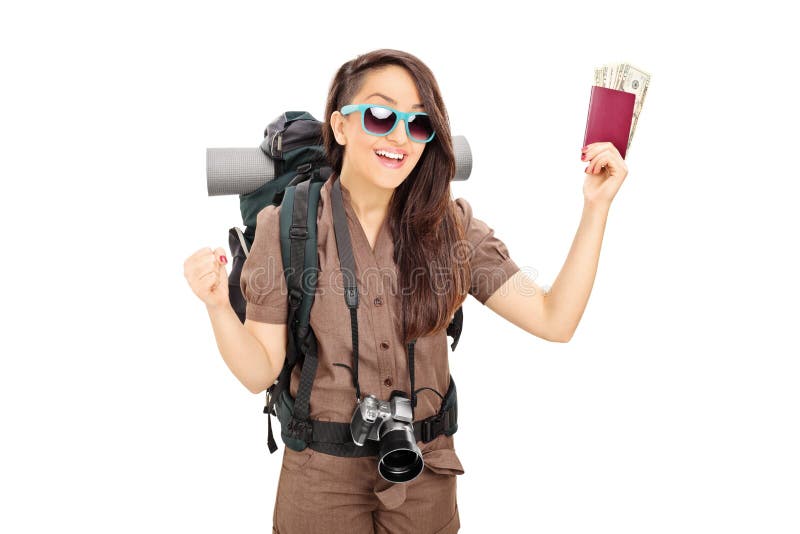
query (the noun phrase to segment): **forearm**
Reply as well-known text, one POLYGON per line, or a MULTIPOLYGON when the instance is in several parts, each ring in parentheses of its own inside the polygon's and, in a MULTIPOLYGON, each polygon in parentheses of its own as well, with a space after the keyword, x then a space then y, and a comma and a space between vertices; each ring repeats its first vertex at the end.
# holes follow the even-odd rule
POLYGON ((238 380, 254 394, 264 390, 264 385, 272 382, 277 373, 272 367, 271 361, 261 343, 248 331, 240 320, 231 306, 227 305, 219 308, 213 308, 207 307, 219 351, 228 367, 238 380))
POLYGON ((589 298, 597 270, 601 246, 609 209, 609 205, 598 205, 585 203, 579 227, 564 265, 553 283, 546 299, 547 311, 561 339, 570 340, 582 316, 589 298))

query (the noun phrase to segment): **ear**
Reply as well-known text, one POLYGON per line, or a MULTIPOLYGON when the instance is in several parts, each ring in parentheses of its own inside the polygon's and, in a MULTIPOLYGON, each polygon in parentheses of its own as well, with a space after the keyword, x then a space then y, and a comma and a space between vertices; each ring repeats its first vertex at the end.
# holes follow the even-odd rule
POLYGON ((345 146, 346 144, 346 136, 344 132, 344 116, 338 111, 334 111, 332 114, 329 122, 334 136, 338 144, 345 146))

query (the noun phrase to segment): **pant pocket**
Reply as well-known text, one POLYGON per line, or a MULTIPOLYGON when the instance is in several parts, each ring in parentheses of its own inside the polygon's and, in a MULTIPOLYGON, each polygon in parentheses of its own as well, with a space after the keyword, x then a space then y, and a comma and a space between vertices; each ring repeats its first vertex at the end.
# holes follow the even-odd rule
POLYGON ((302 470, 310 464, 312 460, 318 453, 312 449, 308 447, 302 451, 297 451, 285 446, 282 464, 282 468, 288 471, 293 472, 302 470))

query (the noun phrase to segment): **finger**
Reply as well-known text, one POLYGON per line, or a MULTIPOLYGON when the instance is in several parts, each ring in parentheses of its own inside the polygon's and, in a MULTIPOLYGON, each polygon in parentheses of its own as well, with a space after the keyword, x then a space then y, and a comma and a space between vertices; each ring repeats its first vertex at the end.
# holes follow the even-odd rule
POLYGON ((601 143, 593 143, 588 145, 586 150, 581 154, 585 157, 582 158, 583 161, 589 162, 601 152, 603 148, 601 143))
POLYGON ((203 256, 210 253, 212 249, 208 247, 204 247, 196 251, 189 256, 184 262, 184 275, 189 276, 195 270, 198 263, 202 261, 203 256))
POLYGON ((619 156, 621 159, 621 156, 617 148, 613 143, 609 142, 607 143, 606 144, 606 148, 612 155, 619 156))
POLYGON ((595 143, 590 143, 582 147, 582 152, 597 151, 598 147, 604 143, 598 142, 593 142, 595 143))
POLYGON ((610 157, 605 153, 601 153, 595 159, 593 166, 593 174, 601 173, 604 168, 608 167, 610 161, 610 157))
POLYGON ((604 151, 594 156, 589 162, 589 164, 585 170, 590 174, 595 174, 599 169, 601 167, 607 164, 608 160, 608 153, 604 151))
POLYGON ((227 279, 227 271, 225 267, 227 261, 227 257, 224 248, 220 247, 213 249, 209 247, 205 247, 192 254, 184 263, 184 275, 189 281, 196 280, 202 282, 203 278, 211 273, 215 273, 218 279, 223 278, 227 279))
POLYGON ((217 247, 213 252, 214 257, 216 262, 223 265, 227 263, 227 258, 226 254, 225 249, 221 247, 217 247))
POLYGON ((224 281, 226 284, 228 279, 228 274, 226 269, 226 265, 228 261, 224 248, 218 246, 214 252, 215 261, 217 262, 218 276, 219 282, 224 281))
POLYGON ((613 166, 614 159, 613 155, 606 153, 598 158, 598 160, 595 165, 594 169, 596 173, 600 173, 604 171, 609 171, 613 166))
POLYGON ((188 278, 199 279, 204 273, 217 270, 218 268, 218 263, 214 258, 214 254, 211 248, 206 248, 196 253, 197 255, 186 260, 184 267, 184 275, 188 278))
POLYGON ((214 250, 214 260, 221 275, 227 278, 227 273, 226 266, 228 262, 227 256, 224 248, 219 247, 214 250))
POLYGON ((588 161, 603 151, 608 150, 615 149, 613 143, 607 142, 598 142, 596 143, 592 143, 586 146, 586 150, 581 153, 586 154, 585 161, 588 161))
POLYGON ((219 247, 213 250, 209 248, 197 261, 197 272, 216 271, 220 273, 228 273, 224 270, 224 266, 227 262, 227 257, 225 253, 225 249, 219 247), (220 267, 222 267, 222 271, 220 271, 220 267))

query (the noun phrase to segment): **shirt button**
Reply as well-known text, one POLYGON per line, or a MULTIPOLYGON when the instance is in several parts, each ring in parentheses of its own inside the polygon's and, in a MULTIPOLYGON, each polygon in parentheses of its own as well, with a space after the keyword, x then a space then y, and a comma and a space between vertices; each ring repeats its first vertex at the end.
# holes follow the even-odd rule
POLYGON ((380 343, 380 348, 385 351, 389 349, 389 343, 385 341, 384 341, 380 343))
POLYGON ((374 305, 377 306, 381 306, 383 303, 383 301, 381 297, 376 297, 374 300, 374 305))
POLYGON ((393 384, 392 378, 391 377, 387 377, 384 381, 384 385, 387 387, 391 387, 393 384))

